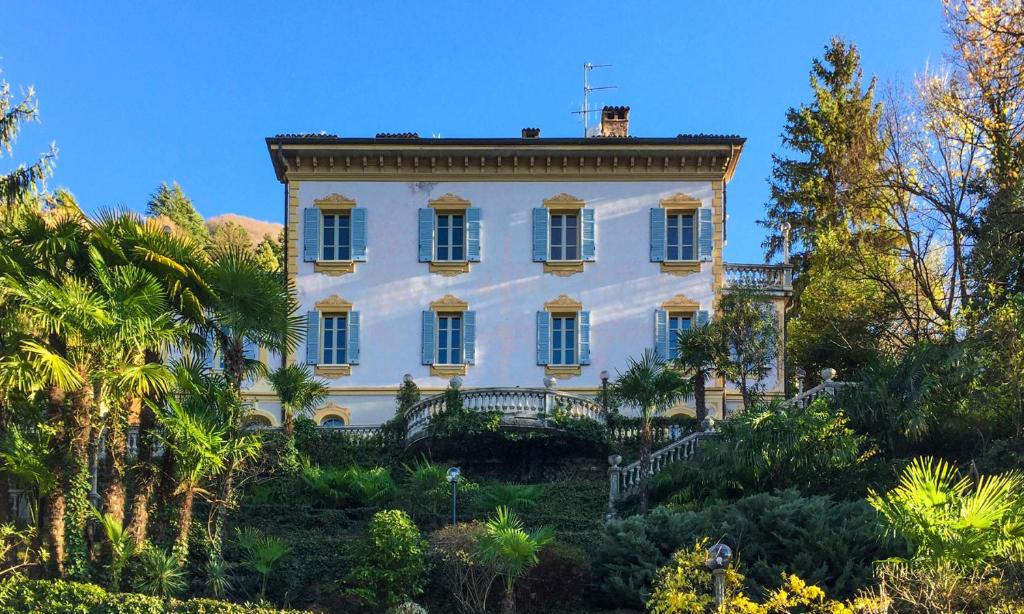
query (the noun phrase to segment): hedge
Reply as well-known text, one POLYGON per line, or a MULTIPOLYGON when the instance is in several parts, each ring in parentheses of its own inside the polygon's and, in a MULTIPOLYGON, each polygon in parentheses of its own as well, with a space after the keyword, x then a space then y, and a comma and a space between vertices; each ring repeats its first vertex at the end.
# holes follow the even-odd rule
POLYGON ((9 614, 29 612, 40 614, 270 614, 297 613, 301 611, 275 609, 208 599, 173 600, 167 601, 145 595, 129 593, 110 593, 97 585, 56 580, 30 580, 18 575, 0 580, 0 614, 9 614))

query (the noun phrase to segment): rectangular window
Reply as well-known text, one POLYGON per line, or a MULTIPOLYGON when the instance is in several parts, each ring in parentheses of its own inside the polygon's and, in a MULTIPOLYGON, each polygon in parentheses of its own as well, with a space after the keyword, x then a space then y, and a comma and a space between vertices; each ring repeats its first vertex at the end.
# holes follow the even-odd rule
POLYGON ((574 213, 551 213, 550 218, 550 252, 549 259, 553 261, 575 261, 580 260, 579 249, 579 230, 578 215, 574 213))
POLYGON ((667 237, 666 248, 667 246, 666 261, 690 261, 695 260, 695 230, 693 213, 671 213, 667 215, 666 225, 667 237))
POLYGON ((439 261, 466 261, 465 253, 466 233, 465 216, 461 213, 438 213, 436 217, 436 252, 435 259, 439 261))
POLYGON ((462 316, 458 314, 439 314, 437 318, 438 324, 437 364, 445 365, 450 364, 454 365, 463 364, 462 316))
POLYGON ((675 314, 670 314, 668 321, 669 345, 669 359, 677 359, 679 355, 678 338, 679 332, 690 330, 692 323, 692 317, 689 315, 675 314))
POLYGON ((551 323, 551 359, 550 364, 557 365, 577 365, 576 350, 576 315, 553 315, 551 323))
POLYGON ((347 364, 346 350, 347 346, 347 319, 345 315, 324 315, 322 329, 323 355, 322 364, 331 365, 340 365, 347 364))
POLYGON ((351 260, 351 217, 347 214, 326 214, 322 215, 322 260, 329 261, 346 261, 351 260))

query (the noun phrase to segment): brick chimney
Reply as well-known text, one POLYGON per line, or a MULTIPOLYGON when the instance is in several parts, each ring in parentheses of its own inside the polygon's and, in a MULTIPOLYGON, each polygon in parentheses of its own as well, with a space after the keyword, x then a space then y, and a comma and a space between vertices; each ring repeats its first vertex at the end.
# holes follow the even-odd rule
POLYGON ((534 139, 540 137, 540 128, 523 128, 521 132, 521 137, 525 139, 534 139))
POLYGON ((629 137, 629 114, 630 108, 627 106, 606 106, 602 108, 601 119, 601 137, 629 137))

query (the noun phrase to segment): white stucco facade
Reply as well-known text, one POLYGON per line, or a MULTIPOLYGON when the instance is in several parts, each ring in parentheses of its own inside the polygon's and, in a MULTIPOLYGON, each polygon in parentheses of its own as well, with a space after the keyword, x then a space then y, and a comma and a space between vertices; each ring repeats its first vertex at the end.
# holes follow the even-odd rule
MULTIPOLYGON (((364 173, 315 175, 324 162, 304 156, 313 172, 307 172, 299 155, 277 169, 286 187, 289 276, 295 284, 302 314, 317 309, 316 304, 341 300, 359 315, 359 360, 340 373, 327 371, 331 397, 317 416, 341 415, 348 424, 379 424, 394 415, 394 396, 405 374, 409 372, 426 395, 445 388, 448 376, 433 374, 421 355, 421 316, 433 301, 455 296, 475 314, 475 359, 462 376, 464 387, 541 387, 546 367, 537 363, 537 312, 556 299, 568 297, 590 315, 590 364, 580 365, 579 374, 559 377, 558 388, 588 395, 600 390, 602 369, 614 374, 655 342, 655 313, 666 302, 683 300, 712 317, 723 280, 724 185, 738 152, 711 173, 681 172, 645 180, 629 174, 619 178, 584 173, 577 179, 557 180, 550 175, 501 178, 503 160, 497 157, 495 175, 472 180, 467 156, 463 173, 450 172, 433 182, 412 172, 377 178, 364 173), (442 275, 418 258, 417 215, 430 201, 452 194, 480 211, 480 257, 459 275, 442 275), (555 274, 533 259, 532 211, 558 195, 570 195, 594 211, 594 256, 579 273, 555 274), (328 273, 302 258, 305 211, 332 197, 366 211, 365 261, 354 262, 351 271, 328 273), (686 272, 667 272, 651 258, 651 212, 668 199, 683 197, 713 214, 713 254, 686 272)), ((256 382, 248 393, 271 424, 279 421, 280 408, 264 382, 256 382)), ((730 402, 720 384, 712 381, 710 405, 719 415, 730 402)), ((306 363, 304 346, 286 359, 306 363)), ((282 357, 265 355, 273 369, 282 357)), ((410 162, 391 152, 399 167, 410 162)), ((344 158, 330 155, 332 169, 344 158)), ((774 376, 768 383, 769 389, 778 389, 774 376)), ((513 154, 518 169, 520 151, 513 154)))

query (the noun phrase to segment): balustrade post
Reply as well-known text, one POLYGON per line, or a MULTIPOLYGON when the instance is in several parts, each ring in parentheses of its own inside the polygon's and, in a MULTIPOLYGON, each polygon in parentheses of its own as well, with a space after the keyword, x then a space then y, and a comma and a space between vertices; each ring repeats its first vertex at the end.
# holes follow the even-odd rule
POLYGON ((621 495, 620 487, 622 470, 619 464, 623 458, 619 455, 615 454, 608 457, 609 462, 611 466, 608 471, 609 481, 609 495, 608 508, 606 514, 606 521, 614 519, 618 517, 616 507, 616 503, 619 499, 621 495))

